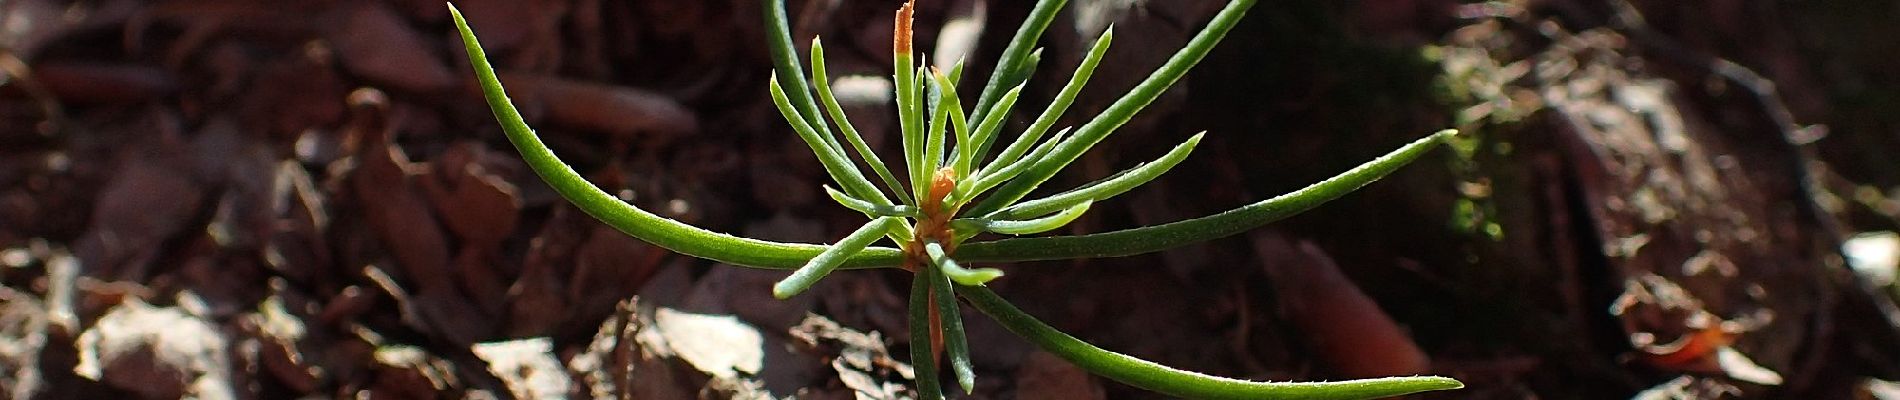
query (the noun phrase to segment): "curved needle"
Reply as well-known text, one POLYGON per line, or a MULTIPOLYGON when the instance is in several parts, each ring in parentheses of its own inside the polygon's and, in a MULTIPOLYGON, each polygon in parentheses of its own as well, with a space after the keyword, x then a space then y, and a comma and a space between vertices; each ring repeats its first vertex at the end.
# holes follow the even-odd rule
MULTIPOLYGON (((594 186, 555 156, 525 123, 516 108, 511 104, 477 40, 461 14, 451 6, 451 13, 483 92, 485 98, 508 138, 521 153, 527 164, 559 194, 590 215, 631 236, 678 253, 741 266, 776 269, 791 269, 801 266, 824 250, 826 246, 775 242, 744 238, 710 231, 656 215, 628 204, 594 186)), ((895 248, 872 247, 853 255, 841 264, 841 268, 889 267, 899 264, 902 254, 895 248)))

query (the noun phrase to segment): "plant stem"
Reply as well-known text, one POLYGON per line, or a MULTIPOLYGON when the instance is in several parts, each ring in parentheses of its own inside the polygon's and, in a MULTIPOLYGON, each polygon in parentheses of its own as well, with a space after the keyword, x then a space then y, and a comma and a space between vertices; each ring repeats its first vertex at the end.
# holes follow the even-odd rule
MULTIPOLYGON (((478 41, 458 10, 451 6, 450 11, 464 42, 464 47, 487 102, 506 135, 533 171, 560 195, 588 214, 622 232, 646 242, 683 254, 741 266, 776 269, 797 269, 824 250, 826 246, 774 242, 733 236, 710 231, 656 215, 622 201, 594 186, 555 155, 526 124, 516 108, 512 105, 478 41)), ((850 257, 840 268, 848 269, 897 266, 901 261, 901 254, 898 249, 871 247, 850 257)))
POLYGON ((1433 376, 1384 378, 1331 382, 1258 382, 1219 377, 1176 369, 1130 356, 1102 349, 1065 334, 1025 313, 984 287, 958 286, 955 290, 975 308, 993 318, 1007 329, 1027 339, 1038 347, 1067 360, 1088 371, 1129 385, 1178 397, 1204 399, 1362 399, 1395 396, 1426 391, 1462 388, 1463 384, 1453 379, 1433 376))

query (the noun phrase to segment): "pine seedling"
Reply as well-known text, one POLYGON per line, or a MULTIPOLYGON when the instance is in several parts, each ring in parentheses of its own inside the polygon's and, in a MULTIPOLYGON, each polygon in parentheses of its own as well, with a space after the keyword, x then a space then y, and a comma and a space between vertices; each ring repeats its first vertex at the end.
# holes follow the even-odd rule
POLYGON ((1233 0, 1162 66, 1085 124, 1049 133, 1099 66, 1115 35, 1112 27, 1100 35, 1056 97, 998 151, 1007 117, 1016 111, 1022 89, 1041 52, 1033 47, 1066 0, 1040 0, 1006 47, 985 86, 968 110, 955 82, 963 76, 961 63, 947 71, 923 67, 912 46, 912 4, 905 4, 895 13, 892 77, 904 164, 887 165, 858 133, 830 90, 822 42, 811 40, 809 77, 793 46, 782 0, 761 0, 774 68, 767 90, 782 116, 818 159, 837 188, 823 187, 828 196, 844 207, 863 213, 869 221, 832 245, 771 242, 713 232, 647 212, 598 189, 555 156, 526 124, 510 102, 477 40, 458 10, 450 9, 486 99, 507 136, 533 170, 559 194, 594 217, 631 236, 683 254, 740 266, 793 271, 771 289, 777 298, 793 297, 839 269, 900 268, 914 273, 908 310, 912 362, 921 399, 944 398, 938 367, 947 363, 958 387, 970 394, 975 380, 957 298, 1034 344, 1090 372, 1131 385, 1177 397, 1253 399, 1364 399, 1463 387, 1457 380, 1437 376, 1393 377, 1333 382, 1260 382, 1213 376, 1177 369, 1096 347, 1057 330, 1022 311, 984 286, 1006 274, 1002 269, 975 265, 1029 261, 1131 256, 1234 235, 1304 211, 1354 191, 1417 159, 1456 132, 1440 131, 1338 175, 1290 193, 1200 218, 1087 235, 1027 236, 1057 230, 1087 212, 1093 206, 1157 178, 1186 158, 1203 138, 1198 133, 1156 159, 1091 183, 1043 198, 1024 198, 1121 126, 1183 76, 1237 23, 1256 0, 1233 0))

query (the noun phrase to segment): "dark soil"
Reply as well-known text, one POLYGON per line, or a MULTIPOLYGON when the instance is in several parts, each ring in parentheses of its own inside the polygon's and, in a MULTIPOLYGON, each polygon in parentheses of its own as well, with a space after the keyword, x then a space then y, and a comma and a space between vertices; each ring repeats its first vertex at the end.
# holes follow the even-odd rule
MULTIPOLYGON (((1249 379, 1321 380, 1420 373, 1458 377, 1469 387, 1428 398, 1895 398, 1900 377, 1900 310, 1893 306, 1893 259, 1842 253, 1844 241, 1900 246, 1863 233, 1900 230, 1900 112, 1900 7, 1876 0, 1817 2, 1519 0, 1472 4, 1435 0, 1341 2, 1308 0, 1258 6, 1195 73, 1046 187, 1066 189, 1152 158, 1198 131, 1210 131, 1195 155, 1158 182, 1097 206, 1066 233, 1094 232, 1192 218, 1298 189, 1446 126, 1467 131, 1455 144, 1356 194, 1250 234, 1138 257, 1013 265, 993 287, 1027 311, 1097 345, 1181 368, 1249 379)), ((842 272, 793 300, 772 300, 768 287, 785 273, 718 265, 643 244, 587 217, 540 183, 512 151, 479 96, 445 8, 437 1, 255 1, 0 0, 0 390, 9 398, 905 398, 909 396, 903 271, 842 272)), ((783 241, 832 242, 863 222, 822 195, 825 173, 771 106, 759 1, 522 1, 458 0, 531 125, 578 171, 637 206, 709 229, 783 241)), ((1080 124, 1163 61, 1221 6, 1221 1, 1074 1, 1048 33, 1044 58, 1021 104, 1042 104, 1055 93, 1094 36, 1112 21, 1118 34, 1106 62, 1062 125, 1080 124)), ((966 309, 981 398, 1152 398, 1158 396, 1087 374, 966 309)), ((795 38, 825 37, 832 76, 888 76, 892 2, 791 1, 795 38)), ((981 16, 969 76, 982 76, 1030 2, 920 1, 918 44, 931 52, 946 21, 981 16)), ((839 83, 857 127, 880 149, 895 150, 895 125, 876 85, 839 83)))

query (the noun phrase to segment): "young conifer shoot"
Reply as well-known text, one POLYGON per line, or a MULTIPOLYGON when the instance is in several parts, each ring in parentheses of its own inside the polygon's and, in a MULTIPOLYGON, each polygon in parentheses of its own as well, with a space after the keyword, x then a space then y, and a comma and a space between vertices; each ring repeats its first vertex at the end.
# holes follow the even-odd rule
POLYGON ((904 164, 888 166, 857 132, 830 90, 822 42, 811 40, 808 77, 790 38, 783 0, 761 0, 774 70, 767 88, 775 105, 838 186, 823 189, 838 204, 864 214, 869 221, 832 245, 773 242, 718 233, 662 217, 629 204, 593 186, 549 150, 512 105, 471 29, 451 4, 450 9, 485 97, 506 135, 532 169, 560 195, 594 217, 631 236, 683 254, 740 266, 793 271, 771 289, 777 298, 794 297, 837 269, 900 268, 914 273, 908 311, 912 362, 920 399, 944 398, 938 367, 947 365, 963 393, 971 393, 975 380, 957 298, 1033 344, 1100 376, 1172 396, 1215 399, 1365 399, 1463 387, 1457 380, 1434 376, 1396 377, 1330 382, 1261 382, 1213 376, 1173 368, 1093 346, 1028 315, 984 286, 1006 273, 980 264, 1138 255, 1229 236, 1308 210, 1358 189, 1417 159, 1455 132, 1448 130, 1432 134, 1348 171, 1293 192, 1204 217, 1157 225, 1075 236, 1027 236, 1059 229, 1100 203, 1159 177, 1187 157, 1203 137, 1198 133, 1156 159, 1101 180, 1049 196, 1024 200, 1028 195, 1113 132, 1183 76, 1236 24, 1256 0, 1233 0, 1162 66, 1085 124, 1050 132, 1101 62, 1114 36, 1112 27, 1101 34, 1056 97, 1026 127, 1004 143, 1002 132, 1041 53, 1034 46, 1066 0, 1040 0, 1006 47, 983 89, 966 110, 956 85, 964 70, 960 63, 946 71, 923 66, 912 48, 912 3, 895 12, 893 83, 904 164), (984 232, 1007 238, 976 241, 984 232))

